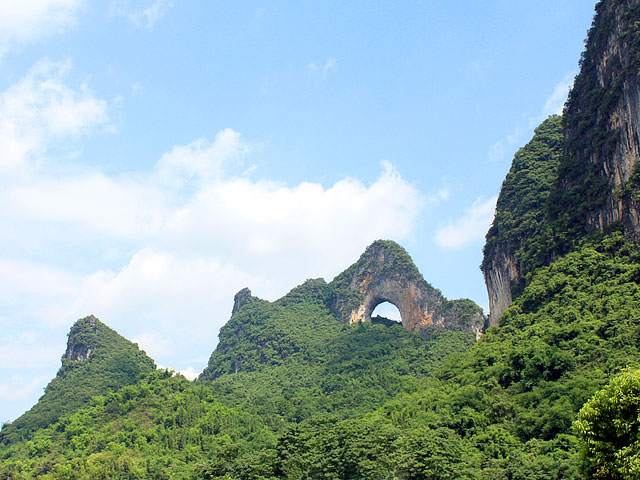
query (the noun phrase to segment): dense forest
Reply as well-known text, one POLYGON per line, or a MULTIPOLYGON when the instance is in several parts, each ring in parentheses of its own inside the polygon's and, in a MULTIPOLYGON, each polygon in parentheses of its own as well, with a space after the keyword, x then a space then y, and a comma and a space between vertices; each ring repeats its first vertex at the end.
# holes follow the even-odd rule
MULTIPOLYGON (((481 318, 479 307, 469 300, 448 300, 424 280, 403 247, 389 241, 378 241, 333 281, 308 280, 277 301, 267 302, 242 289, 205 371, 193 382, 170 370, 159 370, 147 355, 93 316, 78 320, 71 329, 61 367, 37 405, 0 431, 0 479, 210 479, 243 480, 304 479, 640 479, 640 248, 627 212, 598 225, 592 222, 613 199, 623 212, 638 198, 637 158, 629 175, 616 185, 591 163, 588 168, 571 156, 581 145, 575 136, 578 122, 590 155, 613 155, 620 131, 605 120, 629 97, 628 83, 640 66, 640 8, 637 1, 604 0, 598 4, 576 84, 562 116, 550 116, 536 130, 530 142, 517 152, 500 192, 494 222, 486 237, 484 269, 494 260, 490 256, 501 249, 513 256, 518 275, 511 285, 512 303, 497 320, 487 322, 479 340, 470 328, 471 319, 481 318), (392 285, 421 285, 437 303, 436 313, 449 319, 446 324, 424 323, 413 329, 383 317, 351 324, 349 313, 359 309, 365 295, 354 282, 356 271, 370 279, 373 269, 392 285), (594 86, 591 76, 612 32, 624 39, 623 58, 631 59, 607 88, 594 86), (615 29, 621 21, 630 28, 615 29)), ((615 171, 611 158, 605 171, 615 171)))

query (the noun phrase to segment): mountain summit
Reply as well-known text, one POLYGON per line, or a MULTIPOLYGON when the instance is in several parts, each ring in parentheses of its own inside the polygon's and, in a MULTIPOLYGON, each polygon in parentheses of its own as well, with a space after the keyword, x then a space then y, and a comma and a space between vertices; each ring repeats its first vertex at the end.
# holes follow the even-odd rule
POLYGON ((64 415, 88 404, 91 397, 107 393, 135 383, 143 377, 155 370, 155 363, 135 344, 126 339, 92 315, 76 321, 68 334, 67 348, 61 360, 62 364, 56 376, 47 386, 44 394, 34 407, 0 431, 0 442, 9 442, 28 437, 32 431, 45 427, 64 415))

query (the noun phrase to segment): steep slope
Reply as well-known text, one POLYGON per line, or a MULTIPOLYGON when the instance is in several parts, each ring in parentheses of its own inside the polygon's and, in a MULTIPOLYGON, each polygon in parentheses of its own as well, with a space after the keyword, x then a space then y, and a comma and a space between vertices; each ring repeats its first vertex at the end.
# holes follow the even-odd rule
POLYGON ((548 264, 555 248, 553 241, 553 230, 549 215, 549 199, 556 186, 558 176, 557 172, 564 146, 562 118, 558 116, 552 116, 539 126, 530 142, 516 153, 509 171, 502 185, 496 207, 495 217, 486 237, 481 268, 485 278, 490 304, 490 324, 495 325, 505 310, 523 289, 527 278, 539 267, 548 264))
POLYGON ((376 478, 441 479, 512 478, 516 479, 591 478, 588 473, 583 475, 578 441, 572 430, 572 423, 584 402, 613 375, 629 365, 637 367, 640 361, 640 249, 618 232, 597 241, 585 244, 572 253, 533 273, 530 282, 504 315, 501 324, 488 330, 480 341, 465 355, 451 357, 433 378, 411 391, 401 393, 371 415, 354 419, 316 417, 293 426, 281 436, 275 449, 259 469, 272 472, 274 478, 376 478))
POLYGON ((562 124, 563 143, 558 135, 560 119, 549 120, 540 126, 531 143, 518 152, 501 191, 493 228, 488 232, 482 269, 484 273, 490 301, 490 324, 497 324, 501 315, 525 286, 531 273, 539 266, 548 264, 552 259, 570 252, 585 236, 610 231, 620 222, 626 235, 635 241, 640 240, 640 173, 638 169, 640 148, 640 0, 609 0, 599 2, 580 63, 580 70, 565 106, 562 124), (513 187, 526 187, 521 193, 513 187))
POLYGON ((88 404, 91 397, 135 383, 144 376, 155 370, 155 363, 133 344, 93 316, 89 316, 75 322, 68 335, 67 349, 61 359, 62 365, 56 376, 47 386, 44 394, 34 407, 0 431, 0 443, 6 443, 29 437, 34 430, 45 427, 64 415, 88 404))
POLYGON ((640 16, 640 0, 612 0, 600 2, 596 7, 597 14, 589 33, 585 51, 581 60, 581 70, 570 93, 564 112, 566 144, 565 156, 560 166, 558 192, 554 206, 559 225, 561 247, 565 250, 570 247, 575 236, 594 231, 603 231, 614 222, 622 223, 626 234, 635 240, 640 240, 640 204, 638 200, 638 186, 637 166, 640 159, 640 16))
MULTIPOLYGON (((220 343, 212 355, 210 364, 195 384, 166 372, 151 373, 133 385, 97 397, 23 440, 0 446, 0 478, 224 478, 224 474, 233 474, 232 478, 271 478, 271 460, 278 438, 293 425, 329 415, 336 421, 362 418, 399 394, 421 388, 448 357, 468 350, 476 341, 471 332, 424 325, 420 333, 404 329, 399 323, 379 318, 353 325, 344 322, 333 314, 331 303, 337 289, 321 280, 309 280, 275 302, 260 301, 245 288, 236 295, 231 319, 220 332, 220 343)), ((87 328, 74 328, 65 356, 84 365, 98 354, 93 342, 84 337, 87 328)), ((94 377, 98 372, 85 372, 88 378, 94 377)), ((90 328, 93 320, 80 324, 90 328)))

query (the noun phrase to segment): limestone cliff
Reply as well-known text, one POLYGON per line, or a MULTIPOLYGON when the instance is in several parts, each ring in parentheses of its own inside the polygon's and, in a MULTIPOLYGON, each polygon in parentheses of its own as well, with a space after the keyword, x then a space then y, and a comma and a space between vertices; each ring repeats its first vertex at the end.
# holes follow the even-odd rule
POLYGON ((400 314, 404 328, 408 331, 419 330, 424 327, 431 326, 469 331, 480 337, 484 324, 484 318, 480 308, 469 300, 450 301, 444 298, 441 293, 426 282, 405 250, 394 242, 378 240, 368 247, 358 261, 337 277, 330 285, 333 291, 331 306, 338 317, 349 323, 371 321, 371 314, 377 305, 386 301, 396 306, 400 314))
POLYGON ((95 316, 89 316, 84 319, 77 321, 72 327, 69 333, 66 350, 62 358, 64 363, 65 360, 84 362, 88 360, 97 343, 93 337, 98 334, 98 329, 96 324, 97 320, 95 316))
POLYGON ((640 240, 640 204, 638 200, 639 185, 637 168, 640 157, 640 27, 640 0, 610 0, 600 2, 596 7, 597 13, 589 33, 585 51, 582 57, 580 74, 576 78, 564 111, 566 144, 565 157, 559 171, 559 200, 556 207, 560 225, 571 237, 583 232, 604 231, 613 223, 621 223, 626 234, 636 240, 640 240))
POLYGON ((556 133, 542 139, 547 149, 529 148, 543 132, 537 131, 531 143, 518 152, 500 193, 494 223, 487 236, 482 267, 490 301, 490 324, 497 324, 501 315, 522 290, 533 272, 555 258, 571 251, 585 236, 621 225, 627 235, 636 241, 640 241, 640 173, 638 166, 640 153, 640 0, 604 0, 599 3, 580 63, 580 70, 565 106, 562 122, 554 120, 556 129, 562 128, 563 141, 559 142, 556 133), (526 162, 518 158, 523 152, 528 158, 526 162))
POLYGON ((494 325, 512 301, 523 289, 530 274, 541 266, 547 264, 552 255, 553 247, 553 238, 551 224, 548 218, 548 202, 557 184, 557 170, 564 147, 562 117, 553 116, 546 120, 537 128, 531 141, 517 152, 513 160, 512 165, 502 185, 496 207, 496 211, 493 223, 486 236, 483 261, 481 266, 488 292, 490 308, 489 324, 494 325))

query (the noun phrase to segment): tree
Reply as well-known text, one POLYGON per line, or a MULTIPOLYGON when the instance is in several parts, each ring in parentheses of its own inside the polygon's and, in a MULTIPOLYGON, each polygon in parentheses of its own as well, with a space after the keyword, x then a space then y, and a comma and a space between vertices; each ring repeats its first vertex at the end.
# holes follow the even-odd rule
POLYGON ((574 425, 583 443, 583 455, 588 473, 594 478, 611 479, 640 479, 640 370, 627 369, 612 379, 609 384, 595 394, 583 407, 580 411, 574 425))

